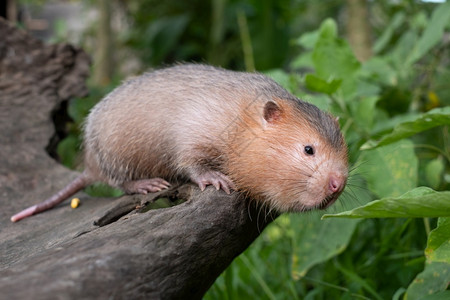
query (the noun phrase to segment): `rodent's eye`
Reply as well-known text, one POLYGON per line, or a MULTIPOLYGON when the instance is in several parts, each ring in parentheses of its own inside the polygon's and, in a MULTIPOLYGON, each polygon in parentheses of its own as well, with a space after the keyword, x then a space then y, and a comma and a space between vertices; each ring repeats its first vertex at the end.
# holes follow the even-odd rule
POLYGON ((315 151, 313 147, 311 146, 306 146, 305 145, 304 150, 307 155, 314 155, 315 151))

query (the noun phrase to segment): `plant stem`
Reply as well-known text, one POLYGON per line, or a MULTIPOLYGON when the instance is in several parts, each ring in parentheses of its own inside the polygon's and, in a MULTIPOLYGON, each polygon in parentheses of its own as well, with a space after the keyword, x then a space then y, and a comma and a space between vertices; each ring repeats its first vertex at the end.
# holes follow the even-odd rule
POLYGON ((443 150, 442 150, 439 148, 432 145, 426 144, 417 144, 413 146, 419 148, 424 148, 432 150, 437 152, 444 156, 450 164, 450 154, 443 150))
POLYGON ((430 223, 429 218, 423 218, 424 225, 427 236, 429 236, 431 230, 430 227, 430 223))
POLYGON ((247 23, 247 19, 243 11, 238 9, 237 14, 237 19, 239 27, 240 35, 241 39, 245 65, 246 67, 246 71, 250 72, 254 72, 255 70, 254 58, 253 54, 253 50, 251 42, 251 39, 247 23))
MULTIPOLYGON (((346 288, 336 285, 330 283, 315 279, 311 277, 304 276, 303 279, 320 284, 324 286, 336 289, 348 293, 350 290, 347 288, 346 288)), ((365 299, 369 300, 370 298, 360 295, 353 293, 351 293, 351 296, 358 298, 365 299)))
POLYGON ((212 17, 211 21, 210 42, 209 61, 213 64, 221 65, 223 55, 221 50, 223 39, 225 24, 224 20, 225 16, 225 8, 228 0, 211 0, 211 6, 212 10, 211 13, 212 17))

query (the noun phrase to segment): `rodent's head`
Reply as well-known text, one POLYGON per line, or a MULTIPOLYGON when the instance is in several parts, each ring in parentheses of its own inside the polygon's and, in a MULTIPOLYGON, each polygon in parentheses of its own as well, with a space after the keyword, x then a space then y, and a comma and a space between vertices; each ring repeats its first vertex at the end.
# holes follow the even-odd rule
POLYGON ((230 159, 230 174, 240 190, 246 191, 253 197, 261 199, 279 212, 300 212, 315 209, 325 209, 335 202, 344 189, 348 178, 347 146, 341 133, 336 119, 312 105, 298 100, 283 100, 277 99, 273 101, 267 101, 259 111, 260 118, 248 116, 243 118, 243 122, 247 127, 238 138, 243 143, 249 144, 239 152, 232 153, 230 159))

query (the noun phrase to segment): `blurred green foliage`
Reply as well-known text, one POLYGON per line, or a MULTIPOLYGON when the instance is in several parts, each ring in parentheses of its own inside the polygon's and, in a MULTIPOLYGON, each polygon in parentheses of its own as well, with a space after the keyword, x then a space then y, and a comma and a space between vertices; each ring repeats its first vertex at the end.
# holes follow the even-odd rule
POLYGON ((275 69, 268 73, 298 96, 332 112, 339 117, 342 128, 350 147, 350 159, 357 167, 339 204, 331 209, 336 212, 366 203, 373 199, 379 199, 359 208, 326 217, 369 218, 380 218, 367 220, 318 220, 318 213, 307 216, 290 215, 281 216, 217 281, 205 299, 254 299, 256 295, 260 299, 425 299, 433 293, 436 299, 447 299, 446 290, 450 281, 450 231, 448 226, 450 195, 449 191, 450 139, 448 131, 450 123, 450 86, 442 83, 449 79, 449 47, 443 33, 450 24, 450 2, 436 7, 432 13, 409 17, 400 12, 395 15, 375 44, 375 56, 363 64, 357 61, 346 41, 339 37, 336 23, 330 19, 324 21, 318 30, 301 35, 295 43, 304 49, 290 64, 291 73, 275 69), (436 221, 427 217, 439 217, 439 226, 430 232, 436 221), (294 70, 312 70, 304 75, 294 70), (420 20, 420 24, 412 25, 412 19, 420 20), (270 256, 278 252, 276 259, 270 256), (437 191, 422 186, 431 186, 437 191))
MULTIPOLYGON (((128 0, 126 8, 134 26, 120 35, 120 41, 137 55, 144 66, 158 66, 179 61, 200 61, 235 69, 249 68, 248 60, 252 61, 254 67, 272 77, 298 97, 338 116, 350 150, 349 159, 354 166, 345 193, 322 221, 320 212, 281 216, 221 275, 204 299, 448 299, 448 284, 450 280, 450 232, 448 211, 450 179, 450 110, 450 77, 449 56, 450 4, 426 5, 417 1, 373 1, 371 9, 376 16, 372 22, 375 39, 372 59, 362 63, 357 61, 347 41, 342 38, 343 26, 335 21, 341 19, 343 1, 246 0, 176 1, 128 0), (319 26, 316 20, 324 20, 319 26)), ((113 86, 105 88, 93 88, 89 99, 76 99, 70 104, 69 113, 75 122, 70 128, 69 137, 61 143, 58 150, 64 162, 73 167, 75 150, 80 144, 79 129, 86 113, 113 86)))
POLYGON ((290 46, 291 38, 309 29, 313 29, 319 18, 337 13, 333 10, 341 5, 341 1, 335 0, 321 1, 275 0, 215 0, 207 1, 197 0, 185 1, 129 0, 128 5, 128 14, 133 21, 133 28, 122 38, 126 45, 131 46, 139 56, 146 66, 151 65, 159 66, 162 62, 168 64, 181 61, 199 61, 234 69, 244 69, 244 62, 242 58, 243 50, 241 36, 243 30, 248 30, 252 45, 254 62, 256 70, 265 70, 280 66, 287 65, 294 49, 290 46), (246 19, 247 29, 240 26, 239 15, 246 19))

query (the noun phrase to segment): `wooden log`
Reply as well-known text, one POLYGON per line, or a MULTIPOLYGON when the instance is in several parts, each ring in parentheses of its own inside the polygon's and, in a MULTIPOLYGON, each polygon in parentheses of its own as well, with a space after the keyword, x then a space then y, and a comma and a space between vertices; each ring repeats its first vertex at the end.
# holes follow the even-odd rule
POLYGON ((65 44, 45 45, 5 21, 0 22, 0 66, 0 192, 2 208, 0 212, 0 296, 11 299, 200 299, 230 262, 248 247, 275 215, 265 216, 264 210, 237 193, 229 195, 210 187, 203 192, 191 184, 176 186, 167 191, 147 195, 125 196, 117 199, 91 198, 79 192, 83 205, 73 210, 66 202, 51 210, 16 223, 9 222, 10 216, 21 209, 41 201, 72 180, 78 174, 65 168, 51 158, 45 150, 55 131, 51 116, 54 111, 70 98, 84 96, 87 92, 85 81, 89 73, 89 58, 81 49, 65 44), (184 203, 168 208, 144 211, 142 207, 158 198, 185 199, 184 203))

